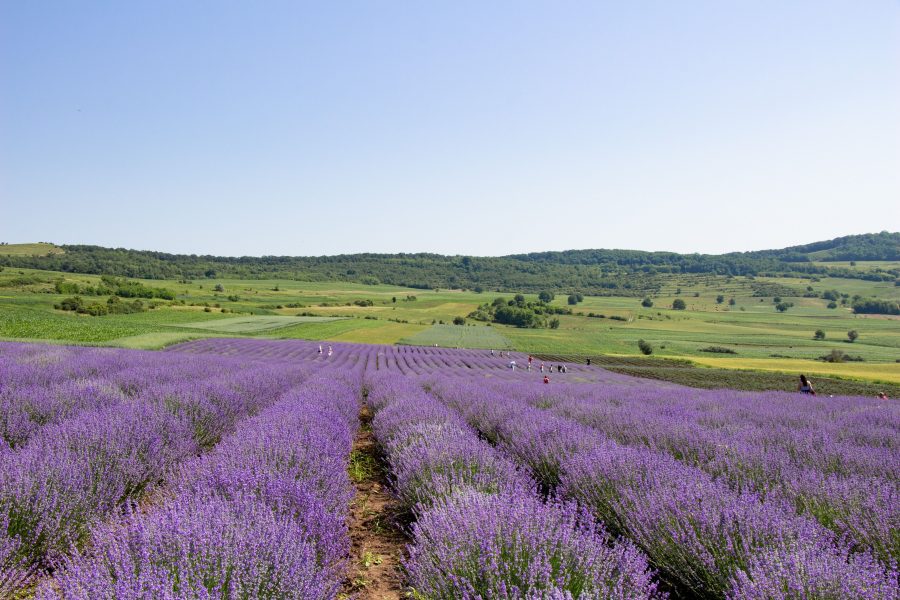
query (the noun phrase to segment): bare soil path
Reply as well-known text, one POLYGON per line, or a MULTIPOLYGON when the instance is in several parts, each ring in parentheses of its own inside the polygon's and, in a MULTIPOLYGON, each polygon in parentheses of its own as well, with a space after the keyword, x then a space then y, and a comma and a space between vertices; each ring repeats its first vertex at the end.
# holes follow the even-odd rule
POLYGON ((351 561, 343 591, 345 597, 361 600, 378 599, 398 600, 404 597, 403 580, 400 565, 407 539, 399 526, 397 504, 389 491, 385 472, 379 459, 377 446, 370 427, 372 414, 365 405, 360 412, 360 425, 351 456, 350 473, 356 492, 350 511, 349 526, 352 544, 351 561))

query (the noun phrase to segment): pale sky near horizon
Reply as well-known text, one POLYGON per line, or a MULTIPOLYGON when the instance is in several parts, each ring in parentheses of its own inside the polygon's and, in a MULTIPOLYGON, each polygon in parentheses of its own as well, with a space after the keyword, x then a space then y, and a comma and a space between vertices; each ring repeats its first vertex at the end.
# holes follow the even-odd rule
POLYGON ((0 241, 80 243, 184 253, 231 255, 316 255, 358 252, 430 252, 483 255, 582 248, 620 248, 711 253, 785 247, 850 234, 900 229, 900 1, 802 1, 454 2, 61 2, 0 0, 0 241))

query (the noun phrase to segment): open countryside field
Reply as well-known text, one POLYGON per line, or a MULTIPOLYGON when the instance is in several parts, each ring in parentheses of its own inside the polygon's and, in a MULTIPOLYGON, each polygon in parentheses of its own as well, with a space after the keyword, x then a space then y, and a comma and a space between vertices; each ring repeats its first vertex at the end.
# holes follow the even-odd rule
POLYGON ((444 324, 436 324, 408 338, 401 340, 402 344, 463 348, 511 349, 513 344, 500 332, 498 327, 474 326, 463 326, 444 324))
MULTIPOLYGON (((529 353, 577 355, 640 355, 636 342, 642 338, 653 347, 653 356, 683 358, 724 368, 798 371, 880 381, 894 381, 900 350, 900 319, 891 316, 855 315, 845 305, 829 310, 826 300, 803 295, 832 289, 845 294, 900 299, 900 288, 889 283, 830 277, 814 283, 802 279, 723 277, 705 275, 669 277, 647 309, 637 297, 587 296, 566 315, 560 315, 558 329, 519 328, 468 320, 465 327, 449 325, 455 317, 465 317, 483 303, 508 293, 417 289, 353 283, 215 279, 198 281, 136 280, 148 286, 162 286, 175 292, 175 302, 158 302, 158 307, 142 313, 90 317, 53 309, 67 295, 54 292, 54 281, 96 286, 99 276, 8 268, 0 273, 0 337, 7 339, 40 340, 153 348, 205 336, 238 335, 392 344, 405 343, 454 347, 510 347, 529 353), (783 297, 795 305, 782 314, 774 309, 772 296, 756 296, 766 286, 796 295, 783 297), (837 349, 865 361, 834 365, 815 360, 837 349), (728 355, 703 352, 712 346, 733 350, 728 355), (684 299, 686 310, 671 310, 673 300, 684 299), (860 333, 854 344, 846 341, 850 329, 860 333), (817 329, 825 333, 825 339, 813 339, 817 329)), ((565 295, 557 295, 551 305, 568 308, 565 295)))

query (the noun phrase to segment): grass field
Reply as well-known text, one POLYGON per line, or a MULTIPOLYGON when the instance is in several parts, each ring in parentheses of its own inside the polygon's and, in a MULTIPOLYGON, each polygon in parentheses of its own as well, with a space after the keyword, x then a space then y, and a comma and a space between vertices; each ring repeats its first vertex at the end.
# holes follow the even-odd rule
POLYGON ((511 349, 513 344, 501 333, 499 327, 475 326, 462 326, 442 324, 436 324, 408 338, 401 340, 402 344, 413 345, 470 348, 484 348, 511 349))
POLYGON ((236 317, 194 322, 182 323, 177 327, 197 329, 221 333, 252 333, 265 332, 292 326, 301 323, 318 323, 339 320, 339 317, 279 316, 248 316, 246 317, 236 317))
POLYGON ((46 256, 52 254, 66 254, 63 249, 51 244, 39 242, 40 243, 20 244, 8 244, 0 245, 0 255, 15 256, 46 256))
MULTIPOLYGON (((668 277, 650 309, 641 306, 640 297, 587 297, 573 309, 574 314, 561 316, 559 329, 520 329, 503 326, 451 326, 454 317, 468 315, 480 304, 511 293, 408 289, 394 286, 276 280, 145 281, 146 285, 167 287, 177 293, 176 303, 138 314, 86 317, 52 309, 64 296, 55 293, 53 283, 59 279, 80 284, 97 284, 98 276, 8 268, 0 272, 0 338, 115 345, 153 349, 188 339, 221 335, 334 340, 389 344, 400 343, 449 346, 513 348, 529 353, 638 355, 637 340, 644 339, 653 346, 653 357, 687 357, 702 364, 731 369, 802 369, 806 372, 893 382, 900 353, 900 318, 856 315, 847 308, 828 309, 825 299, 803 296, 833 289, 845 294, 890 299, 900 298, 900 289, 891 283, 835 278, 814 282, 808 280, 678 275, 668 277), (776 312, 772 296, 755 296, 772 284, 794 306, 784 313, 776 312), (832 364, 814 360, 837 348, 865 362, 832 364), (713 345, 732 349, 735 355, 717 355, 702 351, 713 345), (685 300, 687 310, 670 309, 676 297, 685 300), (847 343, 847 332, 853 328, 861 334, 855 343, 847 343), (826 332, 825 340, 812 339, 817 328, 826 332)), ((558 295, 553 304, 567 307, 565 295, 558 295)), ((861 261, 855 268, 869 268, 861 261)))

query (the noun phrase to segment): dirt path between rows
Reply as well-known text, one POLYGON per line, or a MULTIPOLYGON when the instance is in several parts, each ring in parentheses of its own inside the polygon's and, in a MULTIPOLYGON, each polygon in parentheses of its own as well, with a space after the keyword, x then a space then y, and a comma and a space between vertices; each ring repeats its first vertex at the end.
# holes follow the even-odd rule
POLYGON ((401 599, 404 595, 400 563, 407 540, 397 524, 397 504, 388 489, 385 473, 379 459, 376 442, 371 430, 371 413, 367 406, 360 411, 360 426, 352 450, 350 470, 356 493, 350 509, 349 528, 352 543, 350 567, 343 591, 346 597, 361 600, 401 599))

